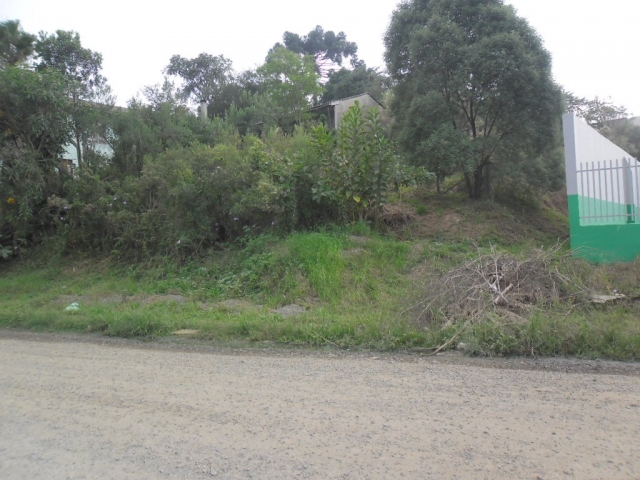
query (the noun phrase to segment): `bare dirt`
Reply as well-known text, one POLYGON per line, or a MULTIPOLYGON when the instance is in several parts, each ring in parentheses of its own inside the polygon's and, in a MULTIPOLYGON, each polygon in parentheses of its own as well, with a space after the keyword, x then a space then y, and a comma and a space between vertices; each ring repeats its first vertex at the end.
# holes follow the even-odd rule
POLYGON ((557 359, 472 359, 451 354, 426 358, 415 355, 272 349, 220 348, 181 339, 147 343, 92 336, 37 334, 0 329, 0 479, 238 479, 447 478, 640 479, 640 366, 635 364, 557 359))

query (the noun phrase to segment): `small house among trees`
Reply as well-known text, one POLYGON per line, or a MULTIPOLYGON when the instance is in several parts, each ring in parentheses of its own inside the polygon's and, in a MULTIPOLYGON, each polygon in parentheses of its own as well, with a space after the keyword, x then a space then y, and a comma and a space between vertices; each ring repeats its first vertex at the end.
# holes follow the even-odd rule
POLYGON ((338 130, 341 122, 347 111, 358 102, 363 111, 373 107, 385 108, 382 104, 368 93, 365 93, 335 100, 322 104, 310 109, 310 112, 319 117, 324 116, 328 128, 338 130))

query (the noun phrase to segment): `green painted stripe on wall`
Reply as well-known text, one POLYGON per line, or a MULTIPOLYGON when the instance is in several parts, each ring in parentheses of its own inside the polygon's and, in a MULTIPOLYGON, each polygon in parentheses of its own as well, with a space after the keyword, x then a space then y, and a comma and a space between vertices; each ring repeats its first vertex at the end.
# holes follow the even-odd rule
POLYGON ((640 223, 626 223, 620 222, 616 224, 592 224, 586 225, 582 224, 580 219, 581 197, 577 195, 568 195, 571 238, 571 246, 577 256, 599 263, 609 263, 623 261, 634 261, 640 254, 640 223))
POLYGON ((634 219, 627 216, 630 214, 635 216, 635 205, 631 205, 582 196, 578 196, 579 202, 580 220, 582 225, 614 225, 630 223, 629 221, 634 219), (590 218, 592 217, 603 217, 601 218, 590 218))

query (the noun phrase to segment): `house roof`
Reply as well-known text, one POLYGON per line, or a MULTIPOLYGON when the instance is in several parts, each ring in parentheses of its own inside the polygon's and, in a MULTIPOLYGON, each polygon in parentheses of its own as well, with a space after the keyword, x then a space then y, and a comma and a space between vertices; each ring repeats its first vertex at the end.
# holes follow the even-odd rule
POLYGON ((385 108, 383 104, 380 102, 368 92, 364 92, 364 93, 334 100, 313 107, 308 111, 311 111, 329 106, 333 106, 338 104, 344 101, 349 100, 360 97, 368 96, 378 104, 381 108, 385 108))

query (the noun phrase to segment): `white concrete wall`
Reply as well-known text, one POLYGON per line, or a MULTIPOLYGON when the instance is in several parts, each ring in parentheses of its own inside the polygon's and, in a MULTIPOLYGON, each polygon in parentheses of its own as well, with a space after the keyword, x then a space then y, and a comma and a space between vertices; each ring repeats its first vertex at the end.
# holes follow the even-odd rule
POLYGON ((628 153, 603 136, 573 113, 568 113, 563 116, 564 139, 565 147, 565 164, 567 180, 567 195, 579 195, 617 203, 640 203, 638 195, 640 184, 640 164, 628 153), (619 167, 627 166, 626 170, 621 168, 607 172, 606 176, 599 172, 587 172, 580 175, 579 171, 619 167))

